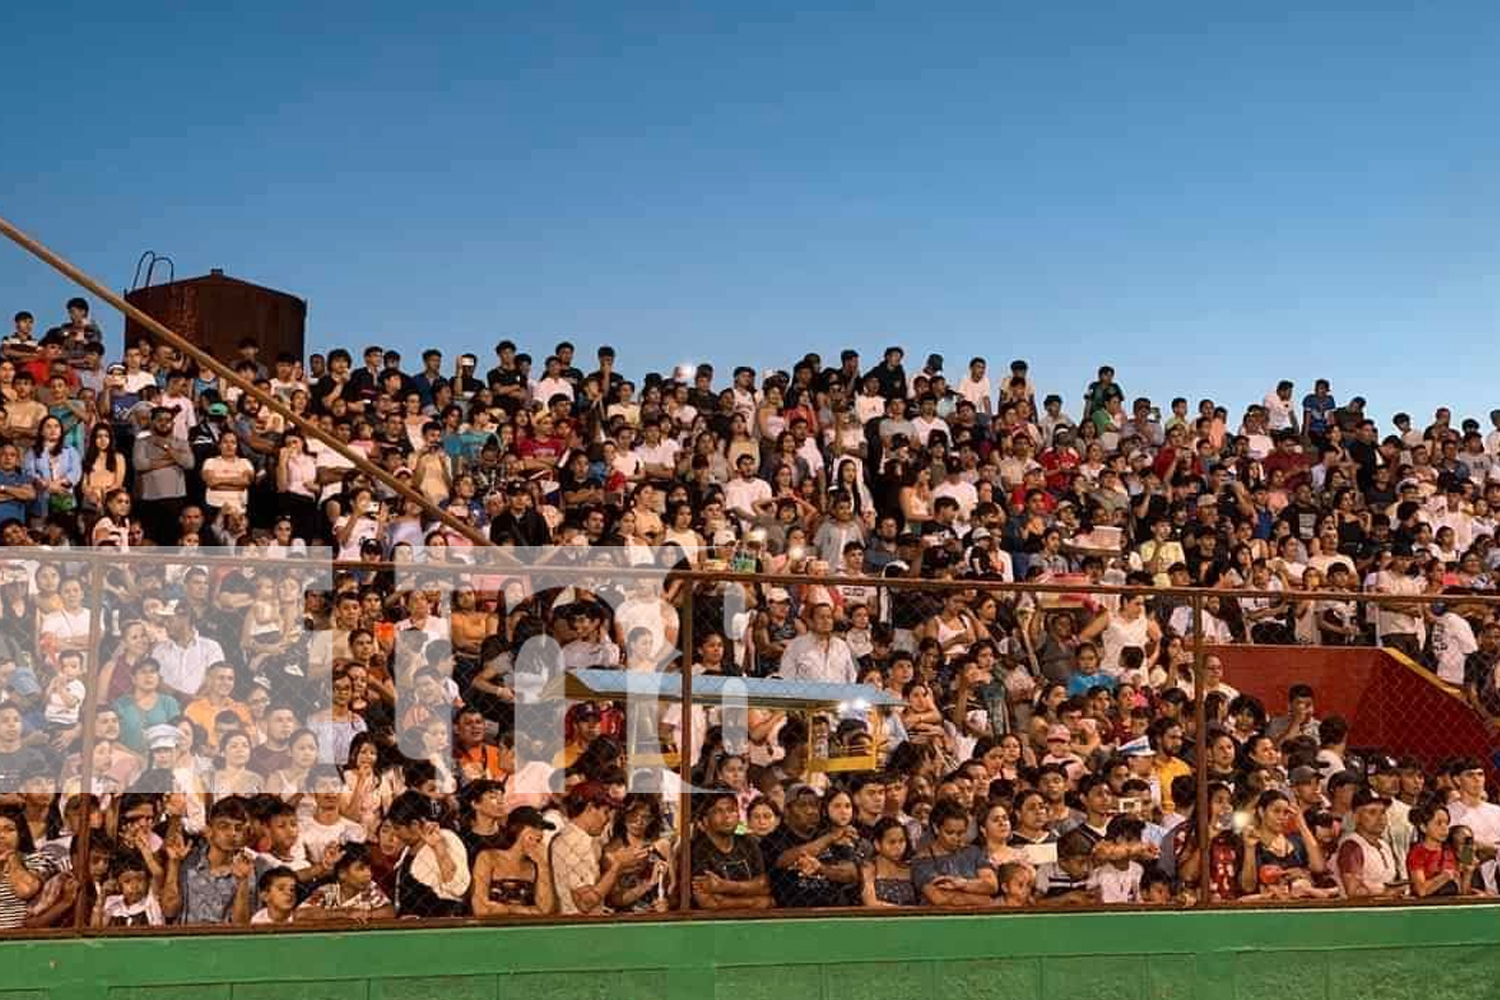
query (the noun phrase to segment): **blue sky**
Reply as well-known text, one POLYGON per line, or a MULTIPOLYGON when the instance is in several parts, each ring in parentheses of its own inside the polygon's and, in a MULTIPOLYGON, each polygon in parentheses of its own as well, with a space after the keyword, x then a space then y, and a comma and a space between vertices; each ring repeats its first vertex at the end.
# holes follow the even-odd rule
MULTIPOLYGON (((1281 378, 1332 377, 1338 398, 1361 392, 1381 418, 1407 407, 1422 421, 1441 403, 1478 417, 1500 402, 1493 388, 1500 206, 1500 6, 1460 2, 1321 13, 1273 3, 1235 12, 1209 5, 869 4, 843 10, 784 4, 295 4, 272 0, 251 6, 56 4, 7 10, 6 154, 0 161, 0 211, 119 288, 144 248, 172 255, 182 277, 215 267, 310 299, 309 348, 377 342, 488 353, 502 335, 542 353, 559 338, 617 345, 630 372, 697 359, 764 366, 852 344, 871 357, 890 341, 945 354, 953 371, 970 355, 1028 358, 1042 388, 1075 401, 1097 364, 1114 363, 1129 393, 1211 395, 1235 412, 1281 378)), ((0 302, 54 319, 70 288, 9 247, 0 252, 0 302)))

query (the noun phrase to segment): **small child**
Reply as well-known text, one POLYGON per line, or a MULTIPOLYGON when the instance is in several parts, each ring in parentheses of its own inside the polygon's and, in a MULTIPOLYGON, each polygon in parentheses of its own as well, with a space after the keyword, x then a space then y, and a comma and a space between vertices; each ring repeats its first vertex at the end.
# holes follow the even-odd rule
POLYGON ((1117 815, 1109 821, 1105 841, 1121 849, 1114 859, 1096 865, 1090 875, 1089 885, 1099 892, 1100 902, 1106 905, 1139 902, 1141 895, 1141 882, 1144 872, 1140 864, 1129 857, 1124 850, 1140 844, 1144 830, 1144 821, 1131 816, 1117 815))
POLYGON ((1037 890, 1047 900, 1070 903, 1090 903, 1096 901, 1096 894, 1090 885, 1092 841, 1083 831, 1075 829, 1062 836, 1056 846, 1056 861, 1039 865, 1036 878, 1037 890))
POLYGON ((49 725, 58 728, 70 728, 78 724, 80 707, 86 697, 86 688, 81 678, 83 671, 83 653, 78 650, 65 650, 58 654, 57 672, 47 686, 44 718, 49 725))
POLYGON ((1067 692, 1070 697, 1082 695, 1097 687, 1102 687, 1111 692, 1116 689, 1118 682, 1116 678, 1100 671, 1101 660, 1098 648, 1090 643, 1081 643, 1075 654, 1076 670, 1067 683, 1067 692))
POLYGON ((1000 890, 997 905, 1003 908, 1029 908, 1035 903, 1036 871, 1032 866, 1023 862, 1009 862, 1000 866, 997 872, 997 878, 1000 890))
POLYGON ((298 908, 298 920, 333 920, 350 919, 362 922, 373 919, 392 918, 395 914, 391 901, 374 881, 368 848, 363 844, 348 844, 334 867, 335 881, 319 886, 298 908))
POLYGON ((289 867, 280 866, 267 870, 259 879, 257 885, 260 900, 265 905, 251 917, 251 924, 281 924, 293 922, 297 905, 297 876, 289 867))
POLYGON ((164 926, 166 922, 157 897, 156 887, 164 873, 149 850, 122 850, 114 855, 110 864, 111 877, 104 880, 97 896, 92 922, 94 928, 147 926, 154 927, 164 926))
POLYGON ((1159 868, 1154 865, 1145 870, 1141 880, 1141 901, 1150 904, 1169 904, 1173 902, 1171 879, 1159 868))

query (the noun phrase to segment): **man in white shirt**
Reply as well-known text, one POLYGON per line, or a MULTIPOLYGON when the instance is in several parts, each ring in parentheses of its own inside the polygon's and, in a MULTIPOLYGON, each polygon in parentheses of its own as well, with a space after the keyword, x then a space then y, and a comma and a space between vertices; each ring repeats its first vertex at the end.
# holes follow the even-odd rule
POLYGON ((919 415, 911 421, 916 433, 917 440, 925 447, 932 433, 939 430, 947 434, 948 428, 947 422, 937 415, 937 399, 929 394, 923 396, 919 403, 919 415))
POLYGON ((933 490, 933 499, 950 496, 958 505, 958 515, 956 523, 960 530, 967 531, 971 514, 978 501, 976 487, 971 483, 961 479, 963 469, 961 460, 956 457, 950 457, 946 464, 946 477, 933 490))
POLYGON ((781 679, 843 684, 853 684, 858 681, 852 651, 843 639, 833 634, 834 612, 831 604, 819 603, 812 608, 810 618, 810 631, 791 640, 787 645, 781 659, 778 672, 781 679))
POLYGON ((158 405, 175 412, 172 428, 172 436, 183 441, 188 439, 191 425, 197 421, 197 417, 189 385, 189 378, 186 372, 174 371, 168 375, 166 392, 164 392, 158 405))
POLYGON ((1473 834, 1477 852, 1482 859, 1494 857, 1500 841, 1500 806, 1484 800, 1485 772, 1477 760, 1469 759, 1460 762, 1455 769, 1459 795, 1447 804, 1452 824, 1461 824, 1469 827, 1473 834))
MULTIPOLYGON (((1393 647, 1414 660, 1420 661, 1423 635, 1420 604, 1399 603, 1378 603, 1376 613, 1377 629, 1381 645, 1393 647)), ((1411 576, 1407 572, 1412 560, 1409 555, 1397 551, 1393 556, 1387 568, 1376 575, 1376 592, 1399 597, 1415 597, 1425 592, 1425 580, 1420 576, 1411 576)))
POLYGON ((632 870, 645 859, 648 848, 625 847, 614 853, 608 871, 603 871, 602 860, 605 835, 613 818, 616 806, 603 785, 589 781, 573 787, 564 805, 569 818, 564 828, 553 836, 549 844, 550 867, 560 914, 606 914, 610 912, 606 901, 620 874, 632 870))
POLYGON ((1452 685, 1461 687, 1465 680, 1465 666, 1468 656, 1478 650, 1478 644, 1469 622, 1443 604, 1432 605, 1433 617, 1431 628, 1431 643, 1439 678, 1452 685))
POLYGON ((993 412, 991 398, 992 387, 986 373, 986 360, 976 356, 970 360, 968 375, 959 381, 958 392, 961 397, 974 405, 982 424, 987 422, 989 415, 993 412))
POLYGON ((641 462, 645 475, 649 478, 672 478, 676 473, 676 458, 680 447, 674 439, 665 435, 659 422, 652 421, 645 424, 643 429, 644 439, 634 450, 634 454, 641 462))
POLYGON ((757 476, 755 458, 748 454, 741 454, 736 461, 737 477, 725 484, 724 491, 725 507, 740 519, 741 523, 748 526, 759 516, 770 512, 774 507, 773 495, 769 483, 757 476))
POLYGON ((403 851, 397 864, 394 901, 398 916, 460 916, 466 912, 465 900, 472 879, 465 845, 456 832, 440 826, 433 818, 434 803, 419 792, 407 791, 396 798, 386 815, 403 847, 403 851))
POLYGON ((1281 380, 1275 389, 1264 397, 1263 404, 1267 414, 1267 425, 1270 431, 1277 432, 1296 429, 1295 405, 1293 401, 1294 382, 1287 380, 1281 380))
POLYGON ((192 611, 185 601, 177 601, 166 623, 167 637, 153 648, 152 656, 160 666, 161 683, 185 703, 197 697, 209 666, 225 659, 222 649, 216 641, 202 636, 196 632, 192 611))

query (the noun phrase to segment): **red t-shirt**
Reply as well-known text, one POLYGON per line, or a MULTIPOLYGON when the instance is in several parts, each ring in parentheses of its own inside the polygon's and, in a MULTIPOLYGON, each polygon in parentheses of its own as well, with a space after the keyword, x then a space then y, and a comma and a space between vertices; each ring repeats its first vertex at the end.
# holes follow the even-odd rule
POLYGON ((1458 862, 1456 854, 1451 848, 1445 845, 1436 849, 1427 847, 1424 843, 1419 842, 1410 847, 1406 861, 1408 871, 1412 873, 1420 871, 1429 880, 1444 871, 1458 873, 1458 862))
POLYGON ((560 457, 566 446, 565 442, 559 438, 546 438, 533 436, 522 439, 517 446, 517 452, 523 458, 531 458, 556 459, 560 457))

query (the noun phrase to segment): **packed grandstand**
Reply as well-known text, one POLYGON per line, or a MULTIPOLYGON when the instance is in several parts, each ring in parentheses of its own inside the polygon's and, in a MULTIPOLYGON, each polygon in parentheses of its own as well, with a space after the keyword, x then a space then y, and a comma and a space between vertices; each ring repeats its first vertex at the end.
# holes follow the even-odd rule
POLYGON ((1286 380, 1247 406, 1131 397, 1107 366, 1081 393, 1039 395, 1026 364, 930 358, 909 373, 899 347, 879 358, 803 356, 785 372, 708 366, 638 375, 608 346, 587 362, 566 342, 535 358, 502 339, 490 367, 430 350, 411 360, 381 346, 265 359, 246 341, 232 368, 504 550, 586 552, 589 566, 622 568, 616 584, 522 584, 494 569, 451 587, 419 586, 391 566, 461 563, 474 541, 166 344, 139 341, 112 358, 84 300, 71 301, 64 321, 41 332, 20 312, 0 363, 0 554, 0 928, 139 927, 822 907, 1021 907, 1495 895, 1500 807, 1489 800, 1487 759, 1425 759, 1400 746, 1353 754, 1348 719, 1320 713, 1315 689, 1294 683, 1276 705, 1234 691, 1213 654, 1195 671, 1195 643, 1388 647, 1416 662, 1486 719, 1500 713, 1500 623, 1487 600, 1499 565, 1500 411, 1455 425, 1448 410, 1383 429, 1321 379, 1304 392, 1286 380), (685 761, 696 793, 638 768, 640 746, 620 700, 568 700, 555 754, 538 759, 517 692, 517 652, 538 636, 553 640, 564 671, 678 671, 820 685, 871 685, 899 703, 840 702, 807 711, 664 704, 646 717, 655 759, 685 761), (82 549, 116 553, 98 601, 82 549), (834 747, 871 761, 857 771, 816 766, 834 747), (335 562, 323 586, 297 576, 322 551, 335 562), (993 586, 1029 582, 1076 586, 1074 596, 993 586), (778 582, 715 582, 713 571, 774 577, 778 582), (1197 614, 1183 590, 1212 590, 1197 614), (1099 584, 1165 592, 1092 592, 1099 584))

